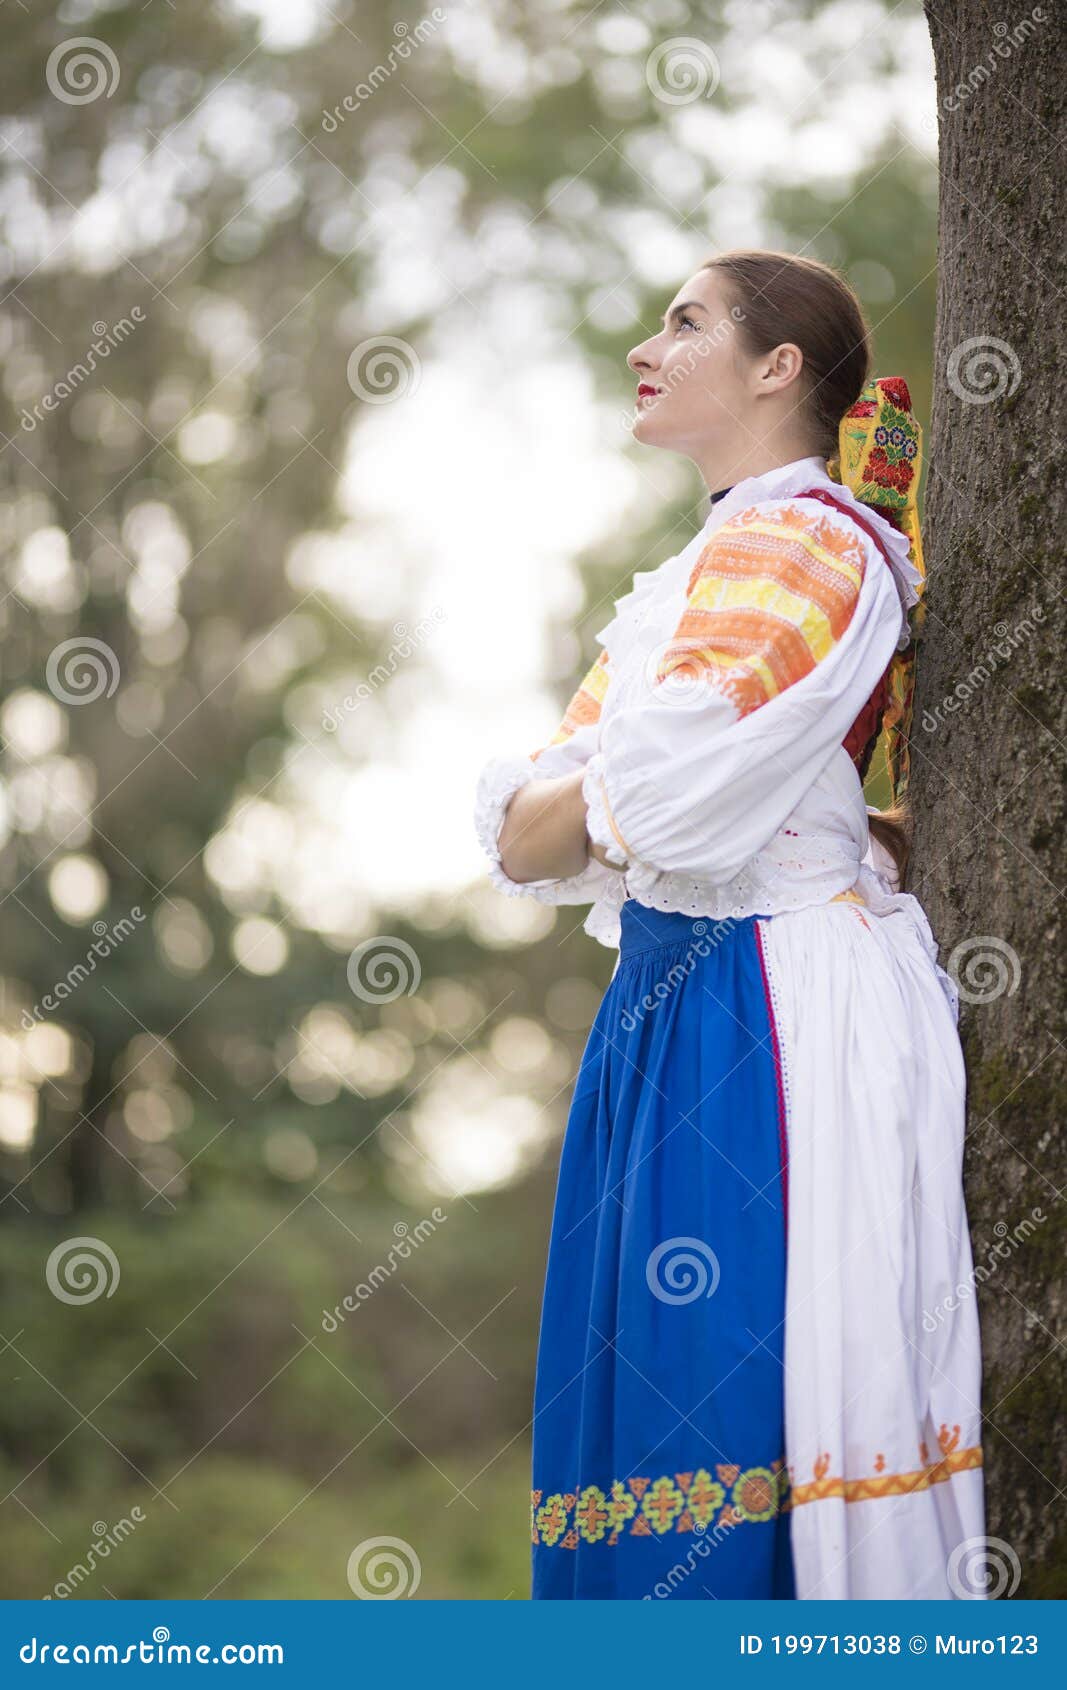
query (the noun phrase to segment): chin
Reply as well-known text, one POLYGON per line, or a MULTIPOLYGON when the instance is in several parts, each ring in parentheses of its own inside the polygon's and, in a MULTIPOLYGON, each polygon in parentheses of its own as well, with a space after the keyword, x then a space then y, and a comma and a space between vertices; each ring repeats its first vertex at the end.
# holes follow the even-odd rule
POLYGON ((632 437, 644 444, 663 446, 671 444, 664 428, 664 419, 649 409, 642 409, 636 413, 632 429, 632 437))

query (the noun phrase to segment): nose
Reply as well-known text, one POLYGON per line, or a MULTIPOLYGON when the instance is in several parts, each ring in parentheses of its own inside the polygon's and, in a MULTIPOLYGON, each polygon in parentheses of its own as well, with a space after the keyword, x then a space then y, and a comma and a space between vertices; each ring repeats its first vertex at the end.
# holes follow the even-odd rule
POLYGON ((636 374, 646 373, 658 367, 658 358, 656 354, 656 337, 651 337, 631 350, 627 356, 628 367, 636 374))

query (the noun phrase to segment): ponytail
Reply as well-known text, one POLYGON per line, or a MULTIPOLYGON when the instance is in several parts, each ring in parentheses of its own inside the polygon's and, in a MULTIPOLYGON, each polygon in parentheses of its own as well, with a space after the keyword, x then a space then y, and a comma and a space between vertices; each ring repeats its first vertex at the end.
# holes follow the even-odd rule
POLYGON ((868 809, 868 825, 871 836, 890 856, 894 862, 899 890, 904 890, 905 880, 910 858, 914 824, 908 801, 904 799, 881 811, 868 809))

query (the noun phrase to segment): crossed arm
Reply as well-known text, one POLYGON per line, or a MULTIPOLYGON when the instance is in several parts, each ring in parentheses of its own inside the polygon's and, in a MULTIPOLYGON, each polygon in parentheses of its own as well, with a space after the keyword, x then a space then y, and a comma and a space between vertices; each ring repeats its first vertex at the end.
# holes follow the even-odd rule
POLYGON ((852 524, 795 499, 749 508, 718 530, 699 556, 673 638, 658 650, 656 666, 633 664, 617 678, 618 695, 604 720, 600 708, 608 684, 608 654, 603 652, 577 691, 554 739, 528 760, 545 771, 517 785, 486 847, 510 881, 503 889, 529 888, 550 902, 595 898, 608 870, 626 873, 629 896, 640 896, 663 873, 679 872, 724 885, 772 838, 840 745, 895 648, 903 613, 889 572, 867 572, 863 540, 852 524))
POLYGON ((591 857, 620 872, 615 864, 609 862, 603 847, 591 841, 586 830, 586 805, 582 793, 584 767, 564 776, 531 781, 517 791, 508 807, 500 836, 501 865, 510 878, 520 883, 547 878, 563 878, 581 874, 591 857))

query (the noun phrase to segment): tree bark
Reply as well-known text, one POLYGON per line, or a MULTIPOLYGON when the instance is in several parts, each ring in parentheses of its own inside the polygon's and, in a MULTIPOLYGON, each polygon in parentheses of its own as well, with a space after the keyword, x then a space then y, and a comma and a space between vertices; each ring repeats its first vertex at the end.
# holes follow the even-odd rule
POLYGON ((921 898, 962 995, 960 1027, 967 1062, 969 1103, 965 1171, 986 1367, 983 1400, 985 1457, 991 1568, 1019 1566, 1001 1595, 1067 1596, 1067 1532, 1063 1529, 1065 1469, 1064 1172, 1064 927, 1065 603, 1062 593, 1063 476, 1056 434, 1065 285, 1063 168, 1064 14, 1052 1, 1018 13, 976 0, 925 0, 936 65, 940 134, 939 274, 933 410, 926 495, 927 610, 920 634, 912 746, 912 799, 917 827, 910 889, 921 898))

